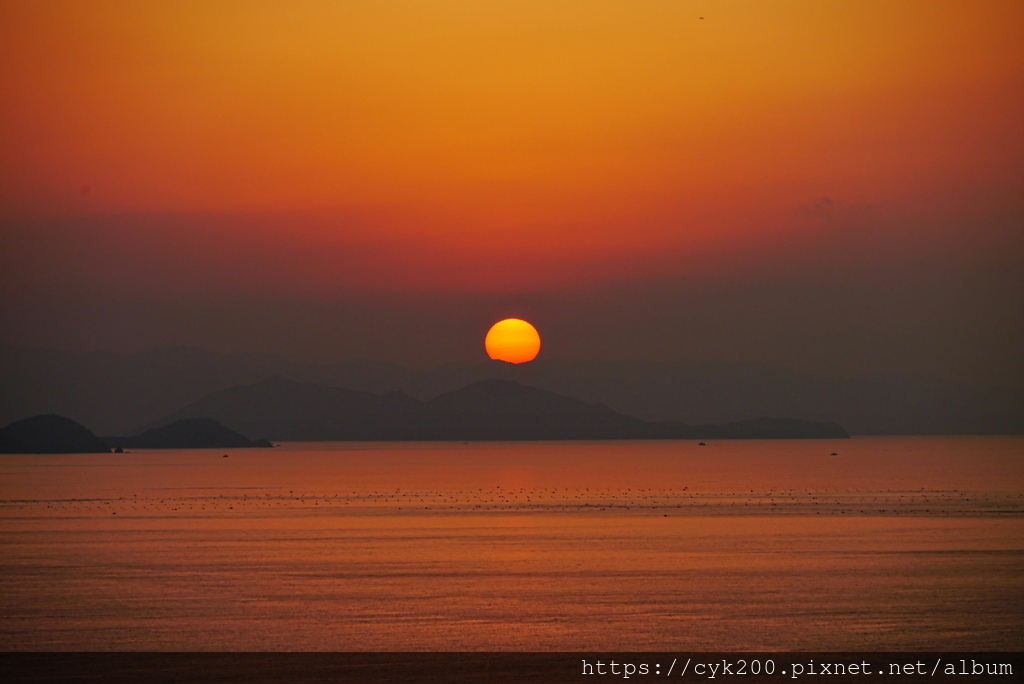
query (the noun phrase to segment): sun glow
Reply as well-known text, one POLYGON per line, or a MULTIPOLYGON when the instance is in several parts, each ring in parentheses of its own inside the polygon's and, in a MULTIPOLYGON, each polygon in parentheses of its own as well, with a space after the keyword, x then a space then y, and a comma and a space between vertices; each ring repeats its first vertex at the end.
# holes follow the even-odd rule
POLYGON ((522 363, 532 361, 538 354, 541 344, 539 333, 533 325, 521 319, 506 319, 494 324, 487 333, 485 340, 485 347, 490 359, 516 363, 522 363))

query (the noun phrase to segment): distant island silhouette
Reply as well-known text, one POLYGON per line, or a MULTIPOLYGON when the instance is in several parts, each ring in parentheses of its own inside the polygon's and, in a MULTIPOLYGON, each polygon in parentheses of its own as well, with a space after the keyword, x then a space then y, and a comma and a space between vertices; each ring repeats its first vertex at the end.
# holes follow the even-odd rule
POLYGON ((275 377, 214 392, 167 417, 162 423, 185 418, 213 418, 248 434, 261 434, 276 441, 544 440, 826 438, 846 438, 850 436, 839 424, 782 418, 765 418, 727 423, 692 426, 672 421, 650 422, 618 413, 599 403, 590 403, 508 380, 482 380, 423 402, 396 391, 382 395, 275 377))
POLYGON ((267 439, 252 440, 210 418, 189 418, 175 421, 166 425, 153 428, 133 437, 103 437, 103 441, 115 448, 164 449, 273 447, 267 439))
POLYGON ((89 430, 71 419, 61 416, 49 414, 30 417, 10 424, 0 431, 0 453, 45 453, 49 454, 64 453, 101 453, 110 451, 110 446, 100 439, 89 430))
POLYGON ((849 434, 837 423, 771 418, 692 426, 670 421, 650 422, 620 414, 599 403, 590 403, 507 380, 483 380, 423 402, 396 391, 382 395, 272 377, 256 383, 214 392, 134 436, 100 438, 68 417, 43 415, 17 421, 0 432, 0 453, 93 453, 127 449, 251 448, 274 446, 266 439, 251 440, 244 434, 260 434, 276 441, 500 441, 551 440, 848 438, 849 434))
POLYGON ((491 361, 451 363, 421 371, 382 361, 346 360, 328 364, 297 361, 264 354, 217 353, 189 347, 163 347, 125 354, 100 351, 70 351, 0 344, 0 425, 40 413, 70 416, 101 435, 131 435, 166 422, 167 417, 211 393, 277 376, 292 380, 383 395, 397 391, 423 402, 480 380, 502 379, 607 406, 615 412, 650 422, 676 421, 694 425, 721 424, 764 416, 781 416, 842 424, 852 435, 1024 434, 1024 389, 1018 385, 992 386, 921 377, 883 375, 824 377, 764 364, 684 361, 670 363, 633 361, 603 362, 540 359, 519 365, 491 361))
POLYGON ((55 415, 40 415, 14 422, 0 431, 0 453, 34 453, 38 454, 122 452, 124 448, 154 449, 247 448, 274 446, 265 439, 251 440, 213 420, 205 418, 179 420, 132 437, 98 437, 87 428, 66 417, 55 415))

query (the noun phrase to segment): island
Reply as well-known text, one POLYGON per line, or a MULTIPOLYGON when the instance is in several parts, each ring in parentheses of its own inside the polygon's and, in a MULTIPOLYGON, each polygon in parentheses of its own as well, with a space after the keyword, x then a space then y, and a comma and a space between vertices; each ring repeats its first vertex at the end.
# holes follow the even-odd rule
POLYGON ((268 448, 273 447, 272 443, 264 439, 252 440, 214 420, 209 418, 189 418, 179 420, 147 430, 136 436, 124 437, 104 437, 106 442, 115 448, 158 449, 268 448))
POLYGON ((110 446, 82 425, 67 417, 50 414, 44 414, 31 417, 11 423, 0 432, 0 453, 58 454, 63 453, 101 453, 110 452, 110 446))

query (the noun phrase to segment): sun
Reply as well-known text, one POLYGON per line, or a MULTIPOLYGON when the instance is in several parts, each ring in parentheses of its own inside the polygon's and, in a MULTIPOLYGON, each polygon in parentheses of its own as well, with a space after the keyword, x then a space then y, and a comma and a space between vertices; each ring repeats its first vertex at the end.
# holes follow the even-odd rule
POLYGON ((540 336, 535 327, 528 322, 520 319, 510 318, 495 323, 488 332, 485 339, 485 347, 488 354, 491 359, 504 361, 518 364, 531 361, 536 358, 541 346, 540 336))

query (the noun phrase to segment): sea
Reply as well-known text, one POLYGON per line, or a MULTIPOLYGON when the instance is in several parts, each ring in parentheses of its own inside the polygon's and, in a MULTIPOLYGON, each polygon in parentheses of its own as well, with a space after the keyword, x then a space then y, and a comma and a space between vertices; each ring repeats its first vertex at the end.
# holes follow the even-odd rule
POLYGON ((1024 437, 857 437, 846 440, 416 443, 285 443, 274 449, 158 450, 120 454, 0 455, 0 649, 10 651, 664 651, 1022 651, 1024 641, 1024 437))

